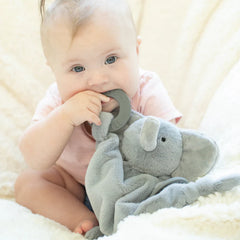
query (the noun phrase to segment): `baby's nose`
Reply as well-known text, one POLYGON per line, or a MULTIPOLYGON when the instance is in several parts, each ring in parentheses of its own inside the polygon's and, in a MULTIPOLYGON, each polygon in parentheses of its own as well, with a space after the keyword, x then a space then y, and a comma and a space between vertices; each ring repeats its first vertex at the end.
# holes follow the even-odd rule
POLYGON ((91 86, 100 85, 104 84, 108 82, 108 78, 107 74, 104 73, 100 71, 95 71, 97 72, 92 73, 90 77, 89 76, 88 85, 91 86))

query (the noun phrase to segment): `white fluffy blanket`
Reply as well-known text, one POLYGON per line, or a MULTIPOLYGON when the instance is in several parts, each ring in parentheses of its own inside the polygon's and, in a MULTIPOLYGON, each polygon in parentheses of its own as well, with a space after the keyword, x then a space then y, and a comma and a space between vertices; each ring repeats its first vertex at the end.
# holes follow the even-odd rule
MULTIPOLYGON (((192 0, 181 33, 174 59, 173 70, 176 83, 171 91, 174 95, 174 100, 184 114, 182 125, 186 127, 196 127, 214 137, 219 144, 221 152, 220 160, 210 175, 217 176, 223 173, 236 171, 240 172, 240 42, 240 5, 239 0, 192 0)), ((20 136, 29 123, 35 107, 47 87, 53 79, 52 73, 44 66, 44 59, 41 52, 38 30, 39 18, 37 10, 37 1, 29 0, 16 0, 8 1, 0 0, 0 33, 0 160, 0 240, 31 239, 38 240, 55 240, 62 239, 75 240, 84 238, 78 234, 74 234, 60 224, 41 216, 34 214, 29 210, 15 203, 14 198, 14 182, 17 176, 26 166, 17 146, 20 136)), ((148 239, 155 240, 159 239, 168 240, 176 239, 181 240, 240 240, 240 186, 231 191, 221 194, 217 193, 204 198, 200 198, 195 204, 179 209, 163 209, 151 214, 144 214, 140 216, 130 216, 120 223, 117 233, 111 236, 101 238, 112 240, 148 239)))

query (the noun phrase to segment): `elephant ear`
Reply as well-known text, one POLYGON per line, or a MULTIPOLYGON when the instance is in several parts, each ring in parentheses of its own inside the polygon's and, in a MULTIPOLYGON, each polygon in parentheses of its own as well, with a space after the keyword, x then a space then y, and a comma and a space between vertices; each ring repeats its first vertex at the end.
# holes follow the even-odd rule
POLYGON ((193 130, 181 130, 183 150, 182 155, 179 166, 175 170, 172 174, 173 177, 183 177, 191 181, 195 181, 199 177, 201 177, 208 173, 213 167, 215 164, 219 154, 219 150, 217 144, 211 139, 203 134, 193 130))
POLYGON ((140 137, 140 143, 142 148, 146 151, 152 151, 156 148, 157 144, 158 135, 160 126, 160 121, 152 117, 147 117, 141 130, 140 137))

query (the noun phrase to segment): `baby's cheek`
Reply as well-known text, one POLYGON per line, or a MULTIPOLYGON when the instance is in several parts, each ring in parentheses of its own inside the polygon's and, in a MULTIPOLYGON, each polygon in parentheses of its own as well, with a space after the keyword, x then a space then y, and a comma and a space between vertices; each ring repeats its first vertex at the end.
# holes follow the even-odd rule
POLYGON ((128 87, 128 89, 126 89, 126 91, 129 97, 132 98, 134 97, 138 90, 140 86, 140 80, 138 76, 134 76, 132 80, 131 78, 131 81, 128 87))

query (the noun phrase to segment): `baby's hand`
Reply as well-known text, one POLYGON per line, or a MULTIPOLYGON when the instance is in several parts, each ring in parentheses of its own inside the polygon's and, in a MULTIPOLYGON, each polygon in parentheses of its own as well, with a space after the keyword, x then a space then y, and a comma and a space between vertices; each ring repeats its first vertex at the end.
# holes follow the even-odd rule
POLYGON ((97 125, 101 125, 101 121, 99 117, 99 115, 102 109, 102 102, 107 102, 111 99, 110 98, 100 93, 95 92, 91 91, 84 91, 76 94, 69 99, 62 105, 64 113, 64 114, 68 119, 73 126, 78 126, 84 122, 87 121, 91 123, 95 123, 97 125))

